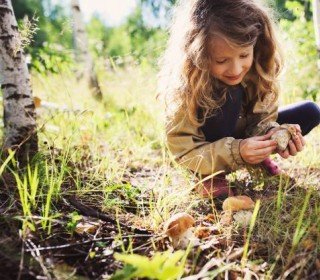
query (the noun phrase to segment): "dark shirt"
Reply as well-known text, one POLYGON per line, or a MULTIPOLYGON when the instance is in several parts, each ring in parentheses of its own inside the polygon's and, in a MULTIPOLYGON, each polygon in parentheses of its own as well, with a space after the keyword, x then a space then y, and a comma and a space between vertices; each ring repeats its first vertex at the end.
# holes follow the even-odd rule
POLYGON ((226 97, 226 100, 222 107, 214 112, 214 115, 207 118, 206 119, 204 124, 201 128, 205 136, 207 141, 213 142, 222 138, 227 137, 233 137, 237 120, 238 120, 243 98, 245 93, 244 88, 240 85, 233 87, 229 87, 226 97))

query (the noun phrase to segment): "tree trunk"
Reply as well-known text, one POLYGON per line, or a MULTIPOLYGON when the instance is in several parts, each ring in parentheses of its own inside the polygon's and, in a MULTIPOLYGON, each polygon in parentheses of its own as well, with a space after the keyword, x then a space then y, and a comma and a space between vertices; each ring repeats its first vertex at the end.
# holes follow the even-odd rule
POLYGON ((12 7, 11 0, 0 0, 0 83, 3 96, 4 118, 4 140, 3 147, 4 151, 11 149, 16 150, 16 155, 17 159, 22 167, 38 150, 38 142, 36 130, 36 119, 35 108, 33 100, 29 73, 21 45, 20 35, 18 29, 17 22, 12 7))
POLYGON ((93 60, 89 52, 88 39, 85 30, 85 26, 83 21, 83 17, 80 9, 79 0, 72 0, 71 3, 72 14, 73 24, 73 37, 74 45, 76 60, 80 66, 80 70, 77 78, 84 78, 86 79, 91 90, 95 98, 100 99, 102 98, 102 93, 98 81, 94 66, 93 60))

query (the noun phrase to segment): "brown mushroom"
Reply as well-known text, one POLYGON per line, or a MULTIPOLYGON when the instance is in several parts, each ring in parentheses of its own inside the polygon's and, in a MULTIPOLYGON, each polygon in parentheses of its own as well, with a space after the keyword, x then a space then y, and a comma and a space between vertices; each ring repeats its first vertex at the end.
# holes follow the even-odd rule
POLYGON ((192 231, 192 228, 195 222, 195 221, 192 216, 186 213, 178 213, 174 215, 166 222, 165 227, 165 231, 168 236, 172 239, 172 243, 174 248, 186 248, 191 240, 195 238, 195 237, 192 231))
POLYGON ((271 137, 271 139, 276 141, 277 143, 278 148, 280 151, 284 151, 287 147, 289 142, 292 137, 295 137, 297 132, 295 126, 290 124, 284 124, 279 127, 279 128, 271 137))
POLYGON ((253 209, 255 205, 255 204, 251 198, 247 196, 231 196, 233 197, 228 197, 223 203, 222 207, 224 211, 236 211, 253 209))

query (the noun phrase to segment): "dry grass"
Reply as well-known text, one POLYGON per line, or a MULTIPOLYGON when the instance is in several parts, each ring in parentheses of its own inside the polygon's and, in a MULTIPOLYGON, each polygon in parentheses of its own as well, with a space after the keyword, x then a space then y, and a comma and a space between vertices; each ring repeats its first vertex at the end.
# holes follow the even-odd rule
MULTIPOLYGON (((73 231, 77 221, 72 220, 74 209, 65 203, 65 199, 72 195, 85 204, 105 213, 122 223, 150 230, 154 236, 142 244, 124 236, 126 232, 117 225, 110 231, 105 223, 94 235, 80 236, 81 241, 116 234, 113 245, 107 243, 92 254, 93 247, 86 248, 88 256, 92 256, 91 263, 98 262, 100 271, 88 265, 70 262, 69 251, 62 257, 52 252, 44 256, 51 259, 51 264, 26 254, 19 257, 35 259, 41 275, 55 276, 61 268, 61 258, 73 268, 67 274, 77 273, 92 278, 106 276, 118 268, 120 264, 112 259, 102 270, 104 256, 98 252, 108 249, 128 253, 136 252, 150 256, 155 251, 170 250, 170 243, 162 235, 164 222, 175 213, 184 211, 194 215, 198 225, 215 227, 210 236, 202 240, 202 246, 191 250, 185 268, 185 276, 204 272, 211 278, 255 277, 261 279, 277 278, 316 279, 320 264, 320 205, 319 192, 320 162, 319 127, 306 137, 307 146, 300 154, 287 160, 277 159, 290 176, 295 178, 296 182, 266 177, 259 170, 243 171, 231 175, 232 184, 240 193, 249 195, 255 200, 261 199, 261 206, 249 241, 248 260, 241 263, 242 249, 247 239, 248 230, 234 223, 230 228, 220 225, 221 205, 218 201, 203 200, 193 192, 194 182, 193 177, 171 160, 164 143, 164 106, 156 98, 156 72, 150 68, 129 67, 123 71, 118 69, 113 72, 101 72, 100 81, 105 96, 102 102, 95 101, 84 84, 76 81, 72 73, 65 71, 59 75, 33 75, 34 95, 40 97, 43 101, 56 103, 56 109, 38 108, 39 138, 42 156, 38 160, 41 191, 38 195, 38 209, 33 209, 34 218, 19 216, 22 221, 26 219, 33 223, 38 232, 26 232, 24 249, 30 248, 29 240, 40 246, 79 239, 73 231), (49 235, 41 226, 44 220, 41 210, 48 196, 46 192, 50 179, 45 179, 44 164, 52 168, 53 176, 63 176, 59 188, 59 193, 53 196, 48 215, 52 229, 49 235), (208 271, 202 271, 211 259, 216 259, 208 271)), ((20 208, 20 203, 10 204, 3 223, 12 225, 10 213, 20 208)), ((9 195, 8 201, 13 201, 18 197, 9 195)), ((18 230, 17 224, 12 230, 18 230)))

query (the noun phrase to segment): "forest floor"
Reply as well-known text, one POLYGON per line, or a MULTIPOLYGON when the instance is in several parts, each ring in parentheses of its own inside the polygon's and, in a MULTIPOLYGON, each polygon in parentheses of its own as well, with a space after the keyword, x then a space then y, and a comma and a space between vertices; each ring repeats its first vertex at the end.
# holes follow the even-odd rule
POLYGON ((153 278, 161 279, 319 279, 320 275, 320 128, 316 129, 306 137, 307 145, 299 155, 285 160, 274 156, 288 176, 269 177, 258 168, 238 171, 229 175, 230 186, 239 194, 251 197, 256 203, 257 215, 247 224, 233 222, 227 225, 221 223, 222 212, 222 201, 201 198, 194 190, 195 184, 194 178, 171 160, 164 143, 164 108, 162 103, 155 98, 156 86, 156 75, 148 69, 134 67, 103 75, 104 100, 100 102, 94 100, 82 84, 76 82, 70 73, 52 76, 33 75, 34 95, 41 99, 41 106, 37 108, 38 118, 40 153, 25 172, 17 173, 10 163, 1 175, 0 190, 0 279, 111 279, 153 278), (201 242, 182 251, 174 250, 170 240, 164 233, 164 224, 174 213, 187 212, 196 220, 195 229, 201 242), (135 253, 135 261, 127 257, 135 253))

